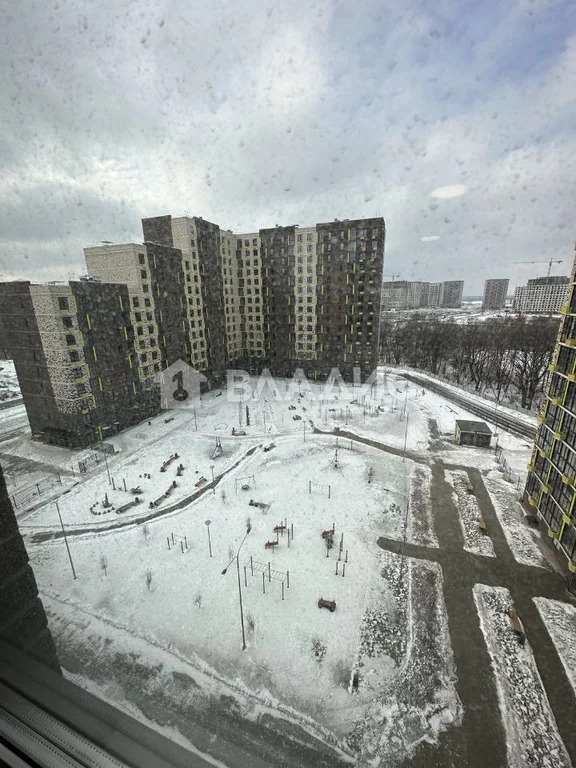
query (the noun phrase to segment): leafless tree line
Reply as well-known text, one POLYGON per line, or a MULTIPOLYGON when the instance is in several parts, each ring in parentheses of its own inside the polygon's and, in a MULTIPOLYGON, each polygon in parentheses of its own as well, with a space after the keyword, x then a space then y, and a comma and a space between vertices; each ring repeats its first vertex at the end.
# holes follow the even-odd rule
POLYGON ((522 408, 532 409, 536 397, 542 393, 548 366, 551 361, 559 325, 558 318, 543 316, 516 316, 481 319, 471 319, 464 324, 415 313, 407 319, 383 320, 381 327, 381 352, 383 362, 416 368, 444 378, 454 383, 472 387, 479 393, 485 394, 499 401, 519 401, 522 408))

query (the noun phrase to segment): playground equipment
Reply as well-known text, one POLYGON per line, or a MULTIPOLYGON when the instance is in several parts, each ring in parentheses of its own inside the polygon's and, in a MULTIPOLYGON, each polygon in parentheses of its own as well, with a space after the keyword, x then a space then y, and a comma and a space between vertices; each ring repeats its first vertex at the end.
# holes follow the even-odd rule
POLYGON ((212 455, 212 460, 216 459, 223 451, 223 449, 221 443, 221 438, 216 436, 215 440, 216 440, 214 449, 212 455))
POLYGON ((175 460, 179 458, 179 454, 178 453, 174 453, 163 463, 160 469, 161 472, 165 472, 168 466, 175 460))
POLYGON ((125 512, 133 507, 138 505, 141 503, 141 499, 137 496, 134 500, 116 509, 116 514, 121 514, 125 512))
POLYGON ((271 505, 263 502, 254 501, 253 499, 250 499, 249 504, 251 506, 256 507, 264 511, 268 511, 271 505))

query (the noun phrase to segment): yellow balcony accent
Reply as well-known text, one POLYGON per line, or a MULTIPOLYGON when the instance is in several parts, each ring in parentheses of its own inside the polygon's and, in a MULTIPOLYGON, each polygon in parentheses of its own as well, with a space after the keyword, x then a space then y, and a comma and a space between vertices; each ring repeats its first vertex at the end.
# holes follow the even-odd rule
POLYGON ((549 494, 551 489, 549 485, 548 484, 544 484, 542 487, 542 493, 545 494, 549 494))
POLYGON ((562 397, 558 396, 555 397, 551 398, 550 397, 550 402, 554 405, 561 405, 562 401, 562 397))
POLYGON ((573 525, 574 523, 574 519, 568 515, 564 514, 562 519, 564 524, 567 525, 573 525))
POLYGON ((576 561, 572 560, 569 560, 568 562, 568 566, 569 570, 573 573, 576 573, 576 561))
POLYGON ((562 432, 558 431, 557 431, 555 432, 554 433, 554 438, 559 441, 564 441, 566 438, 566 434, 562 432))
POLYGON ((548 371, 553 372, 559 371, 558 370, 558 365, 555 363, 551 363, 548 367, 548 371))
POLYGON ((548 536, 551 538, 557 538, 558 534, 558 531, 550 527, 548 529, 548 536))
POLYGON ((531 472, 533 471, 535 467, 534 463, 531 462, 527 464, 527 469, 530 473, 531 472))
POLYGON ((567 380, 570 382, 575 382, 576 380, 576 374, 574 373, 567 375, 567 380))
POLYGON ((537 497, 533 496, 529 496, 528 501, 529 505, 535 507, 537 506, 537 501, 538 503, 537 497))
POLYGON ((570 347, 571 348, 575 348, 576 346, 576 339, 572 339, 571 338, 564 340, 562 343, 566 346, 570 347))
POLYGON ((541 414, 539 414, 537 418, 537 423, 538 425, 542 425, 544 423, 545 419, 545 414, 543 413, 541 414))
POLYGON ((560 314, 569 314, 570 312, 570 306, 568 305, 563 305, 560 310, 560 314))
POLYGON ((546 449, 546 450, 539 448, 538 449, 538 450, 542 458, 549 458, 551 453, 550 449, 546 449))
POLYGON ((576 477, 567 475, 562 475, 561 479, 563 483, 572 485, 576 481, 576 477))

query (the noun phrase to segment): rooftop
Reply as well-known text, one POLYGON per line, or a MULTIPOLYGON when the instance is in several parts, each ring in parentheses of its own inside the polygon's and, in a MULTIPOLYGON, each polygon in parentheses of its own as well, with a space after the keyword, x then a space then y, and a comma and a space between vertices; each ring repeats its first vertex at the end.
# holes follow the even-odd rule
POLYGON ((463 420, 457 419, 456 422, 461 433, 462 432, 471 432, 488 434, 492 435, 492 432, 486 423, 481 421, 467 420, 463 420))

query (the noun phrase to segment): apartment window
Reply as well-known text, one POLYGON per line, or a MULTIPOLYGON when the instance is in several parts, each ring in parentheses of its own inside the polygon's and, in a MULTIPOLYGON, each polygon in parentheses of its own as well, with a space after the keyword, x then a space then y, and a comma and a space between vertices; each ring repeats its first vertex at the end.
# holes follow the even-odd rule
POLYGON ((65 336, 67 346, 68 345, 75 345, 76 343, 76 339, 74 335, 72 334, 66 334, 66 338, 65 336))
POLYGON ((133 307, 135 307, 135 308, 140 306, 140 301, 139 297, 135 296, 134 295, 132 302, 133 300, 133 307))
POLYGON ((149 285, 147 284, 143 284, 142 287, 144 293, 149 293, 149 285))
POLYGON ((78 362, 80 359, 79 353, 77 350, 73 350, 69 352, 69 357, 71 362, 78 362))
POLYGON ((144 300, 146 308, 151 306, 151 300, 149 298, 145 298, 144 300))
POLYGON ((312 241, 313 239, 313 235, 312 233, 308 233, 307 236, 307 241, 312 241))
POLYGON ((141 277, 144 279, 148 278, 147 277, 147 271, 145 270, 141 270, 141 277))
POLYGON ((69 310, 69 301, 67 297, 58 297, 58 305, 60 310, 69 310))
POLYGON ((141 264, 145 264, 145 258, 144 254, 140 253, 138 255, 140 265, 141 264))
MULTIPOLYGON (((64 317, 63 319, 62 317, 64 327, 69 328, 73 327, 73 321, 71 317, 64 317)), ((27 321, 26 324, 28 325, 27 321)))
POLYGON ((302 242, 302 235, 300 234, 298 234, 296 240, 297 238, 297 242, 302 242))

